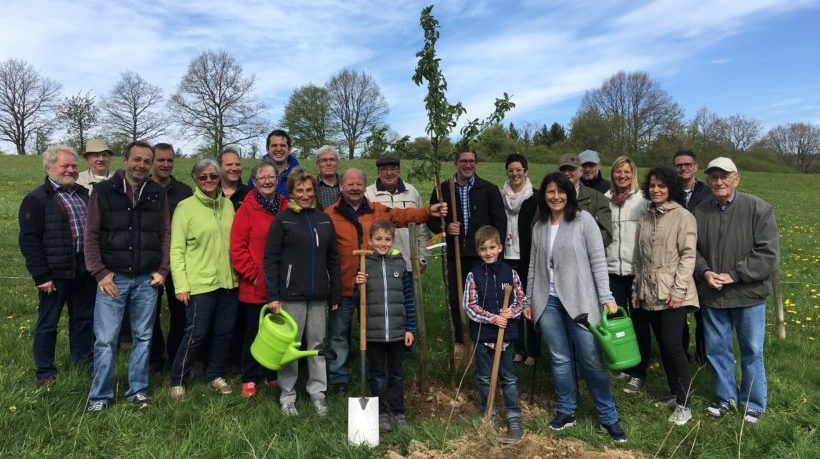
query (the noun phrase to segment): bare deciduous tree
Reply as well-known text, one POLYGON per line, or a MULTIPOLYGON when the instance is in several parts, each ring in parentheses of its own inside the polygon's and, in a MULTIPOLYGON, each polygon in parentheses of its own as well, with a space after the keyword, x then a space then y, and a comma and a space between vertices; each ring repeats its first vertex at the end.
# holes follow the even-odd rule
POLYGON ((791 124, 777 126, 769 131, 763 140, 763 144, 780 154, 784 156, 794 155, 797 160, 799 169, 803 172, 807 172, 812 168, 813 164, 820 154, 820 128, 816 125, 808 123, 789 123, 791 124))
POLYGON ((79 152, 83 151, 90 133, 97 126, 97 113, 95 103, 95 98, 89 91, 84 94, 80 93, 65 98, 58 109, 57 119, 61 125, 65 128, 69 136, 67 143, 73 147, 79 152))
POLYGON ((0 140, 6 140, 15 144, 16 150, 19 155, 24 155, 29 138, 36 132, 48 128, 54 121, 53 115, 61 85, 54 81, 42 76, 29 64, 23 60, 12 58, 0 63, 0 140))
POLYGON ((586 93, 579 109, 579 114, 587 113, 594 108, 611 126, 612 149, 632 155, 639 155, 659 134, 670 134, 682 130, 683 112, 676 102, 670 97, 657 81, 652 80, 646 72, 628 72, 620 71, 605 81, 601 87, 586 93))
POLYGON ((723 140, 733 148, 735 153, 740 153, 748 151, 758 140, 760 136, 761 125, 759 121, 753 118, 740 115, 732 115, 722 120, 723 133, 722 134, 723 140))
POLYGON ((164 116, 159 110, 163 99, 163 92, 161 88, 146 82, 137 72, 127 71, 121 73, 121 77, 110 93, 108 97, 103 100, 102 107, 106 116, 106 125, 109 132, 113 137, 131 141, 140 140, 149 141, 168 133, 169 127, 168 117, 164 116))
POLYGON ((245 77, 242 68, 231 55, 224 51, 209 50, 202 53, 191 62, 186 73, 182 77, 176 92, 171 99, 169 105, 173 115, 182 127, 192 131, 204 139, 215 155, 226 145, 235 144, 263 135, 266 127, 260 115, 265 105, 254 95, 254 76, 245 77))
POLYGON ((338 122, 348 147, 349 158, 353 158, 357 146, 363 142, 365 136, 371 129, 380 125, 389 110, 388 104, 382 95, 379 86, 369 74, 349 69, 343 69, 331 78, 326 86, 328 93, 331 112, 338 122))

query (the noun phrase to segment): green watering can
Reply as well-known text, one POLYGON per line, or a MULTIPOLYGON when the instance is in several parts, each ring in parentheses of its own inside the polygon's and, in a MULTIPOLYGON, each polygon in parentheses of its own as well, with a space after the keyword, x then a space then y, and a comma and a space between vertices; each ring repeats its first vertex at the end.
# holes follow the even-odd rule
POLYGON ((265 367, 272 370, 278 370, 286 364, 295 360, 306 357, 326 355, 322 347, 316 349, 303 351, 299 350, 301 343, 297 341, 298 327, 294 319, 282 307, 279 314, 270 313, 266 304, 260 310, 258 332, 251 346, 250 351, 255 360, 265 367))
POLYGON ((607 318, 608 313, 605 307, 602 312, 601 321, 597 326, 590 326, 587 312, 574 317, 574 322, 584 326, 594 335, 602 350, 604 363, 609 370, 614 371, 626 369, 636 366, 641 362, 641 358, 633 325, 624 308, 618 306, 618 316, 614 318, 607 318))

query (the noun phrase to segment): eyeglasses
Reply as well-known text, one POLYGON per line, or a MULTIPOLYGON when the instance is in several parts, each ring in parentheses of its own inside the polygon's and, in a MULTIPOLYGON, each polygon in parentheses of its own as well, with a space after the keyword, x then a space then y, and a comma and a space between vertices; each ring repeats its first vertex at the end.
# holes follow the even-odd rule
POLYGON ((517 169, 509 169, 506 171, 508 175, 520 174, 526 171, 526 169, 519 168, 517 169))
POLYGON ((472 159, 462 159, 458 160, 458 163, 461 164, 467 165, 476 163, 476 160, 472 159))
POLYGON ((736 176, 736 174, 731 172, 724 172, 722 173, 715 172, 707 174, 707 178, 711 181, 715 182, 722 181, 726 183, 736 176))
POLYGON ((339 161, 335 158, 324 158, 317 161, 319 163, 335 163, 339 161))
POLYGON ((395 172, 400 170, 401 169, 397 166, 383 166, 378 168, 379 171, 395 172))
POLYGON ((675 168, 678 169, 689 169, 693 167, 695 163, 691 162, 687 162, 689 163, 681 163, 675 164, 675 168))
POLYGON ((220 176, 215 174, 204 174, 197 177, 197 181, 204 182, 209 180, 212 181, 218 181, 220 178, 220 176))
POLYGON ((274 182, 276 181, 276 177, 274 176, 264 176, 260 177, 257 177, 256 176, 255 181, 262 183, 267 182, 274 182))

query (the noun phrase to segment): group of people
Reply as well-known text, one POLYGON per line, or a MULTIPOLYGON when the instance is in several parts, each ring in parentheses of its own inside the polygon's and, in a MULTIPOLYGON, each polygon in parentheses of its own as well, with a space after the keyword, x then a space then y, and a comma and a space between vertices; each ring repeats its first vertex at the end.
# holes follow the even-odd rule
POLYGON ((424 247, 430 231, 446 235, 450 309, 457 353, 463 351, 465 334, 475 342, 474 355, 481 406, 485 410, 498 331, 505 328, 501 357, 500 380, 510 441, 522 438, 514 362, 535 363, 542 339, 548 347, 558 407, 549 427, 558 430, 575 425, 577 366, 588 384, 603 429, 616 441, 626 440, 611 392, 611 382, 592 334, 572 319, 585 312, 593 326, 619 305, 629 305, 641 352, 641 364, 624 372, 626 393, 644 389, 654 332, 669 386, 670 421, 683 426, 691 417, 691 373, 688 358, 687 312, 701 310, 696 321, 696 357, 711 368, 717 398, 707 413, 721 417, 741 403, 748 422, 756 422, 767 405, 762 350, 769 279, 778 259, 777 231, 771 207, 758 198, 736 191, 740 175, 730 158, 716 158, 706 167, 707 186, 696 179, 696 154, 685 149, 674 156, 674 168, 652 167, 640 187, 635 162, 624 155, 614 160, 610 183, 601 177, 599 153, 591 151, 559 157, 558 170, 544 177, 537 190, 529 180, 527 158, 514 153, 505 161, 507 179, 501 189, 477 175, 478 157, 473 150, 455 154, 452 197, 446 181, 425 206, 416 188, 402 180, 399 158, 383 157, 376 161, 378 176, 371 185, 362 171, 351 167, 339 175, 337 149, 325 145, 316 152, 317 175, 298 165, 287 132, 274 129, 266 139, 267 152, 243 184, 239 152, 228 147, 214 159, 201 159, 192 168, 193 189, 173 178, 174 147, 135 141, 124 148, 122 171, 109 171, 111 152, 102 138, 89 141, 84 153, 89 169, 79 173, 76 152, 66 145, 50 147, 43 155, 45 183, 27 195, 20 206, 20 247, 39 294, 38 319, 33 343, 37 385, 56 382, 54 359, 57 324, 64 304, 68 304, 70 352, 76 365, 93 368, 87 410, 99 413, 114 402, 114 363, 122 325, 130 325, 132 343, 125 399, 141 408, 149 405, 148 366, 169 359, 169 395, 182 401, 194 367, 202 365, 206 383, 221 395, 233 393, 224 372, 233 358, 241 368, 241 396, 254 397, 259 383, 278 388, 282 413, 296 416, 297 360, 274 372, 259 365, 250 353, 261 307, 278 314, 284 307, 298 324, 298 338, 310 349, 325 345, 336 358, 308 358, 307 394, 320 417, 327 413, 325 394, 329 387, 344 393, 350 383, 351 326, 360 285, 367 293, 367 358, 371 390, 380 400, 380 430, 405 427, 401 364, 406 348, 413 344, 416 326, 410 263, 411 244, 419 244, 422 273, 429 257, 424 247), (161 288, 166 288, 170 327, 165 340, 160 324, 161 288), (740 343, 742 380, 737 388, 732 345, 733 327, 740 343), (513 287, 508 309, 502 306, 505 286, 513 287), (462 311, 470 320, 469 333, 461 328, 462 311), (358 253, 370 249, 361 273, 358 253), (406 226, 418 224, 414 241, 406 226), (455 264, 466 267, 457 279, 455 264))

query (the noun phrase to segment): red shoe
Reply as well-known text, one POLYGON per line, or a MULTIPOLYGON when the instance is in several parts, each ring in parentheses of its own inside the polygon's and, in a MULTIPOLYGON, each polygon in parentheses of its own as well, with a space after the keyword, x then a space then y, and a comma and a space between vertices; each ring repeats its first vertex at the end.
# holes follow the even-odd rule
POLYGON ((246 383, 243 383, 241 387, 241 393, 242 397, 248 398, 253 396, 256 395, 256 383, 254 382, 250 382, 246 383))
POLYGON ((276 379, 265 379, 265 384, 271 389, 276 389, 278 386, 278 380, 276 379))

